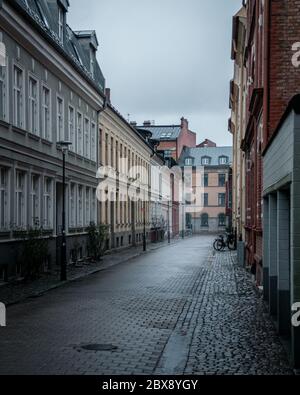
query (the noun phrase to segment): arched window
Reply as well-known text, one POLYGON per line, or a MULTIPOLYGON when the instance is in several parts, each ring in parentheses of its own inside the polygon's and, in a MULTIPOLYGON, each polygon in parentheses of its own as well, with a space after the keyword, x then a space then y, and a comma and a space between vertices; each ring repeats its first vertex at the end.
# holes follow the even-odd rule
POLYGON ((209 215, 205 213, 203 215, 202 213, 201 220, 201 226, 204 227, 208 227, 209 225, 209 215))
POLYGON ((225 227, 226 225, 226 217, 224 213, 220 213, 218 219, 219 217, 219 227, 225 227))

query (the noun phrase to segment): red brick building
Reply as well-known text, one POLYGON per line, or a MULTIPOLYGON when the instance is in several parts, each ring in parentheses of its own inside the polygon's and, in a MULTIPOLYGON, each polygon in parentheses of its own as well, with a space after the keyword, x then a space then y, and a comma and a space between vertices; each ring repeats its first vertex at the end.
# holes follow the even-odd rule
POLYGON ((293 44, 300 41, 300 4, 298 0, 247 0, 245 4, 247 14, 245 63, 247 71, 246 98, 246 129, 245 136, 242 142, 242 149, 245 153, 246 159, 246 259, 248 264, 256 266, 257 278, 258 283, 261 283, 262 271, 263 242, 262 221, 262 154, 272 139, 273 134, 291 98, 299 92, 300 82, 300 70, 291 64, 294 53, 292 50, 293 44))
POLYGON ((180 125, 154 125, 149 121, 144 122, 143 126, 139 126, 136 128, 147 130, 152 133, 152 139, 160 142, 157 148, 158 151, 164 151, 166 157, 172 157, 176 162, 179 159, 184 147, 192 148, 196 147, 196 133, 192 132, 189 128, 188 120, 183 117, 182 116, 180 125))

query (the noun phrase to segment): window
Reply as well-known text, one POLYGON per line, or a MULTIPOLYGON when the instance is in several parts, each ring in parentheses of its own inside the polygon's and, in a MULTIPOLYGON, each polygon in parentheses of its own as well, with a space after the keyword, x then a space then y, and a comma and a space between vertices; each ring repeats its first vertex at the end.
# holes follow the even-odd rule
POLYGON ((49 25, 47 20, 44 14, 40 4, 39 1, 40 0, 35 0, 35 4, 37 8, 41 19, 47 28, 49 29, 49 25))
POLYGON ((31 175, 31 190, 30 194, 31 204, 31 226, 36 227, 36 226, 40 226, 40 177, 37 175, 32 174, 34 175, 31 175))
POLYGON ((226 218, 225 214, 221 213, 223 214, 219 214, 219 227, 225 227, 226 225, 226 218))
POLYGON ((94 78, 94 55, 95 57, 94 53, 91 53, 90 56, 90 71, 93 78, 94 78))
POLYGON ((226 203, 226 197, 225 193, 219 193, 218 199, 218 203, 219 207, 225 207, 226 203))
POLYGON ((209 174, 205 173, 207 174, 204 174, 204 187, 208 187, 209 185, 209 174))
POLYGON ((204 207, 208 207, 209 203, 209 197, 208 193, 204 193, 203 196, 203 203, 204 207))
POLYGON ((204 227, 209 227, 209 215, 207 214, 202 214, 201 217, 201 226, 204 227))
POLYGON ((70 187, 70 197, 69 212, 70 210, 69 217, 69 224, 70 228, 75 228, 76 226, 76 186, 75 184, 71 184, 70 187))
POLYGON ((193 164, 193 159, 191 158, 186 158, 185 161, 185 165, 188 166, 192 166, 193 164))
POLYGON ((7 82, 8 74, 7 76, 8 65, 5 66, 7 67, 2 66, 2 68, 0 65, 0 119, 6 121, 8 121, 7 117, 8 105, 8 95, 7 90, 8 86, 7 82))
POLYGON ((211 158, 209 157, 202 157, 201 162, 203 166, 208 165, 212 164, 211 163, 211 158))
POLYGON ((96 217, 97 213, 96 206, 96 189, 92 189, 91 200, 91 216, 90 221, 92 222, 96 222, 96 217))
MULTIPOLYGON (((97 157, 97 142, 96 127, 95 123, 92 123, 91 126, 91 159, 92 161, 96 161, 97 157)), ((112 157, 113 159, 113 154, 112 157)))
POLYGON ((83 63, 78 51, 78 50, 75 44, 72 42, 72 45, 77 59, 81 66, 83 66, 83 63))
POLYGON ((227 165, 229 161, 228 157, 224 156, 220 156, 222 157, 219 157, 219 165, 227 165))
POLYGON ((78 186, 78 224, 81 228, 83 225, 83 188, 82 186, 78 186))
POLYGON ((64 12, 63 10, 59 5, 58 10, 58 34, 60 42, 62 43, 64 38, 64 12))
POLYGON ((84 156, 89 159, 90 159, 90 123, 89 119, 85 118, 84 123, 84 156))
POLYGON ((84 154, 83 153, 83 119, 81 113, 78 112, 77 115, 77 153, 80 155, 84 154))
POLYGON ((29 97, 28 95, 29 105, 28 111, 29 131, 32 133, 36 135, 39 133, 38 128, 38 121, 39 117, 38 110, 38 84, 37 80, 32 77, 29 77, 29 97))
POLYGON ((170 150, 165 150, 164 153, 164 157, 167 158, 171 158, 172 156, 172 151, 170 150))
POLYGON ((8 229, 9 223, 9 172, 7 168, 1 167, 0 168, 0 230, 3 230, 8 229))
POLYGON ((13 122, 15 126, 22 128, 24 127, 24 77, 23 70, 18 67, 19 66, 14 66, 14 71, 13 98, 13 122))
POLYGON ((53 229, 53 181, 51 178, 45 177, 44 180, 44 195, 43 220, 44 228, 47 229, 53 229))
POLYGON ((85 225, 88 226, 90 225, 91 220, 91 216, 90 205, 91 201, 90 192, 90 188, 88 187, 86 187, 85 196, 85 225))
POLYGON ((45 140, 52 141, 51 124, 50 126, 51 118, 51 95, 50 91, 47 87, 43 85, 42 88, 42 136, 45 140))
POLYGON ((225 187, 226 179, 226 175, 224 174, 219 174, 219 187, 225 187))
POLYGON ((26 214, 26 197, 25 193, 26 189, 26 175, 25 173, 20 171, 16 171, 15 188, 15 222, 16 226, 20 228, 24 228, 26 223, 25 224, 26 214))
POLYGON ((70 148, 74 153, 76 149, 76 144, 75 125, 75 112, 73 107, 71 106, 69 106, 68 117, 68 128, 69 140, 72 144, 70 148))
POLYGON ((63 141, 65 140, 64 129, 64 103, 62 98, 58 97, 57 98, 57 141, 63 141))

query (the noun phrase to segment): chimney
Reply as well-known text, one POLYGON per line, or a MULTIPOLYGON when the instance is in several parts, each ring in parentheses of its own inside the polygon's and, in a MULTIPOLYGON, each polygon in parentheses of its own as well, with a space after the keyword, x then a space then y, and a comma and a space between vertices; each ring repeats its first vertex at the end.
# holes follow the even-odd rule
POLYGON ((143 125, 145 126, 143 127, 150 127, 151 125, 151 121, 145 121, 143 125))
POLYGON ((189 124, 188 120, 183 117, 181 119, 181 127, 182 129, 185 128, 188 130, 189 126, 189 124))
POLYGON ((110 88, 105 88, 105 93, 106 99, 108 104, 111 104, 111 92, 110 88))

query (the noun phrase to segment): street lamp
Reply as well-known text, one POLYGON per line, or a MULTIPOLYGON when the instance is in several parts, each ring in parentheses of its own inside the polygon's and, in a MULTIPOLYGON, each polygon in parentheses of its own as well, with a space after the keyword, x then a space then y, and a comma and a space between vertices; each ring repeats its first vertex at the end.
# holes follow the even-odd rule
POLYGON ((63 185, 62 183, 63 188, 62 195, 63 195, 62 202, 62 233, 61 256, 61 281, 66 281, 67 279, 67 259, 66 236, 66 223, 65 200, 65 192, 66 188, 65 181, 65 157, 70 145, 73 143, 65 141, 61 141, 57 143, 58 148, 61 149, 63 156, 63 185))

